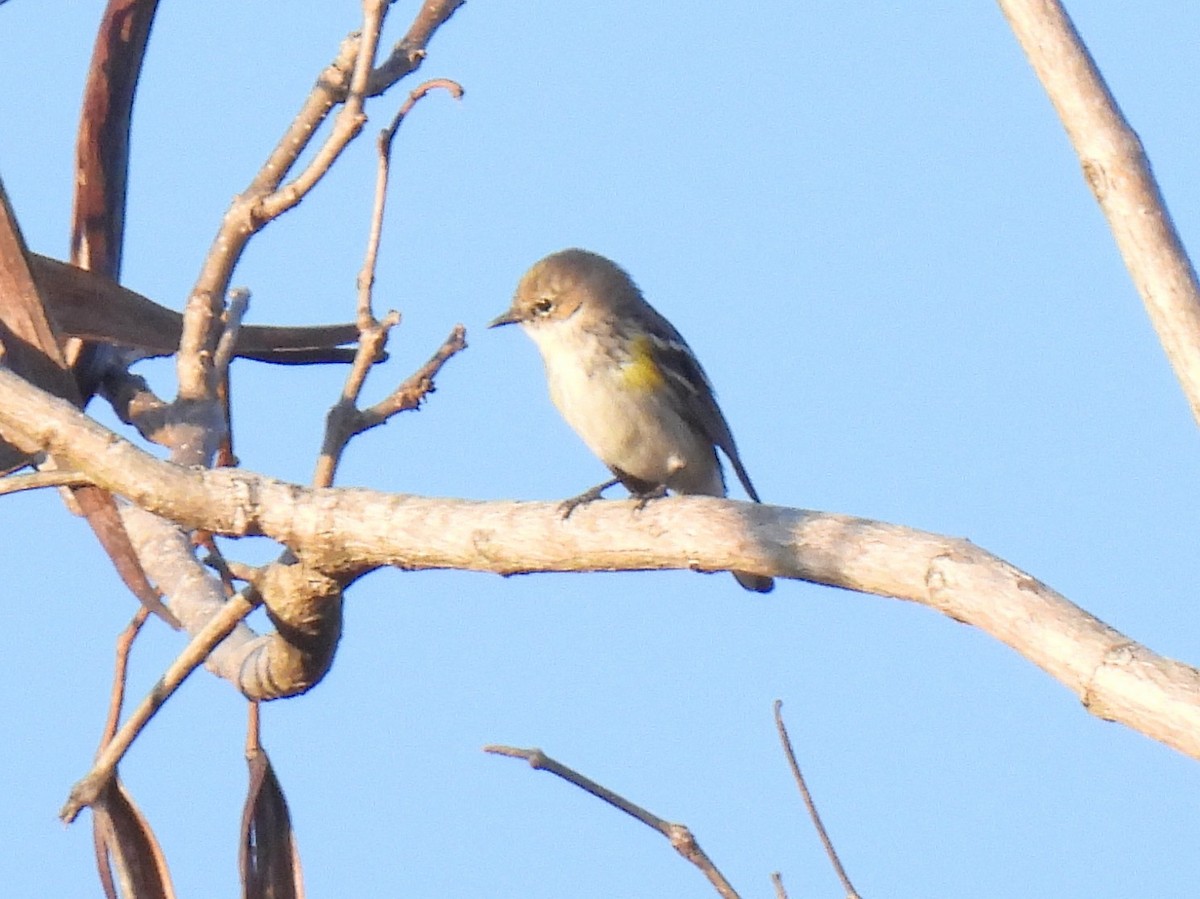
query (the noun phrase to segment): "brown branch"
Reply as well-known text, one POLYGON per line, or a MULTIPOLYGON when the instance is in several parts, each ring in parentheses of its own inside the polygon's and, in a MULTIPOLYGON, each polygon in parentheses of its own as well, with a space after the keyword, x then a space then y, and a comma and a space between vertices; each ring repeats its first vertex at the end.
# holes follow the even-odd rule
POLYGON ((226 215, 186 305, 178 365, 180 398, 194 401, 211 400, 215 389, 208 355, 215 345, 217 317, 234 268, 250 238, 275 218, 297 205, 324 175, 366 122, 361 108, 388 0, 364 0, 364 23, 359 36, 344 41, 334 62, 325 70, 302 109, 245 193, 238 197, 226 215), (318 126, 337 103, 345 101, 331 132, 307 167, 289 185, 279 186, 316 135, 318 126))
POLYGON ((153 716, 191 673, 204 662, 213 647, 227 636, 259 603, 243 598, 234 598, 196 634, 187 648, 172 664, 111 740, 106 743, 89 772, 72 788, 69 799, 60 812, 60 818, 67 823, 71 823, 83 808, 92 804, 112 778, 116 768, 133 741, 153 716))
POLYGON ((829 859, 845 891, 847 899, 860 899, 843 866, 823 823, 799 766, 781 713, 782 701, 776 700, 774 704, 774 717, 781 743, 803 801, 829 859))
POLYGON ((394 47, 388 58, 372 73, 368 88, 368 96, 375 96, 384 92, 397 82, 417 69, 426 56, 426 48, 435 33, 466 0, 426 0, 406 34, 394 47))
POLYGON ((117 730, 124 701, 127 683, 128 660, 134 643, 148 617, 148 609, 141 607, 130 622, 117 638, 115 649, 115 667, 112 687, 110 691, 110 705, 100 744, 105 745, 112 739, 117 730))
POLYGON ((738 894, 699 845, 686 825, 669 822, 661 818, 548 756, 538 748, 525 749, 499 745, 484 746, 485 752, 526 760, 534 770, 545 770, 598 798, 639 821, 667 838, 675 850, 704 874, 720 895, 726 899, 738 899, 738 894))
POLYGON ((348 443, 356 435, 383 422, 400 411, 417 408, 424 396, 434 390, 433 378, 450 357, 465 348, 465 330, 460 324, 430 360, 387 398, 364 412, 357 405, 370 368, 383 357, 390 331, 400 322, 399 312, 390 311, 382 321, 376 319, 373 308, 373 289, 382 231, 390 171, 391 147, 400 124, 418 101, 434 89, 441 88, 450 92, 456 99, 462 97, 462 88, 455 82, 439 79, 427 82, 414 89, 377 140, 377 173, 368 238, 362 267, 356 280, 359 345, 355 360, 338 400, 327 415, 325 433, 313 480, 313 486, 326 487, 333 485, 337 466, 348 443))
POLYGON ((440 88, 449 91, 455 99, 461 99, 464 90, 455 82, 445 79, 435 79, 424 83, 411 92, 386 128, 381 131, 377 138, 377 171, 371 222, 364 262, 357 281, 359 299, 357 317, 360 330, 367 328, 375 322, 371 301, 384 216, 390 172, 391 148, 400 125, 417 102, 433 90, 440 88))
POLYGON ((1106 217, 1118 247, 1196 419, 1200 423, 1200 286, 1156 182, 1142 143, 1123 115, 1076 29, 1058 0, 999 0, 1000 6, 1058 114, 1081 163, 1084 177, 1106 217))
POLYGON ((417 409, 428 394, 435 391, 434 379, 448 360, 466 348, 466 332, 463 325, 457 324, 430 359, 394 390, 389 396, 360 413, 359 432, 381 425, 396 413, 417 409))

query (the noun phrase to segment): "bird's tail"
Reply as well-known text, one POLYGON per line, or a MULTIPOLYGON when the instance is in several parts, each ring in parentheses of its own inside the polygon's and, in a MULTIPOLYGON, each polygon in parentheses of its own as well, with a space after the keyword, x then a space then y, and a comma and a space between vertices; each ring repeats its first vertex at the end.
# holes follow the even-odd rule
POLYGON ((768 593, 772 591, 775 585, 772 578, 766 576, 751 574, 746 572, 734 571, 732 573, 739 584, 746 590, 762 594, 768 593))

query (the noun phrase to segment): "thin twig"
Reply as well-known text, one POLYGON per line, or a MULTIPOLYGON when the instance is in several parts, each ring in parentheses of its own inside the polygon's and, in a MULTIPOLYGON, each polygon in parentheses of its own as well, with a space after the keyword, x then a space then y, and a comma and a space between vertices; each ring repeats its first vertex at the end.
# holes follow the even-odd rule
POLYGON ((170 666, 120 729, 101 751, 89 772, 72 787, 68 800, 58 815, 66 823, 71 823, 83 808, 93 803, 112 776, 120 761, 138 735, 154 715, 194 670, 201 665, 214 648, 246 617, 261 603, 255 591, 246 591, 253 594, 253 600, 240 593, 207 622, 170 666))
POLYGON ((434 389, 432 378, 450 356, 465 347, 465 332, 460 325, 430 361, 388 397, 365 412, 359 410, 357 404, 371 367, 383 357, 390 331, 400 322, 399 313, 392 309, 381 321, 376 319, 373 308, 373 292, 389 182, 391 151, 396 133, 401 123, 417 102, 433 90, 440 88, 449 91, 457 100, 464 94, 460 85, 446 79, 433 79, 415 88, 377 139, 377 171, 368 238, 362 266, 356 280, 359 339, 354 361, 344 383, 341 395, 327 416, 325 433, 312 484, 318 487, 331 487, 344 449, 353 437, 400 411, 417 407, 423 397, 434 389))
POLYGON ((387 0, 364 0, 363 26, 359 36, 344 41, 333 64, 325 70, 303 108, 252 183, 228 211, 187 304, 177 364, 180 399, 210 400, 215 389, 206 352, 214 345, 217 311, 235 266, 251 237, 275 218, 297 205, 317 184, 348 145, 360 133, 365 121, 362 105, 388 3, 387 0), (311 162, 289 184, 278 186, 316 135, 316 127, 334 106, 343 100, 343 106, 327 139, 317 150, 311 162), (338 85, 349 68, 348 91, 343 97, 338 85))
POLYGON ((788 895, 784 887, 782 877, 779 872, 772 872, 771 877, 776 896, 776 899, 788 899, 788 895))
POLYGON ((262 751, 261 738, 261 724, 260 703, 256 701, 249 701, 247 711, 247 730, 245 750, 247 758, 262 751))
POLYGON ((371 97, 382 93, 418 67, 426 56, 426 47, 434 34, 466 0, 425 0, 407 33, 394 47, 390 55, 372 74, 368 92, 371 97))
MULTIPOLYGON (((234 581, 238 579, 231 567, 231 563, 227 561, 216 543, 214 535, 209 531, 197 530, 192 533, 192 545, 207 550, 207 555, 202 559, 202 563, 216 572, 222 583, 227 599, 233 597, 237 592, 234 581)), ((241 580, 249 582, 249 577, 241 580)))
POLYGON ((314 487, 330 487, 334 482, 337 468, 344 450, 350 439, 362 430, 359 424, 361 416, 356 404, 371 368, 381 357, 389 333, 400 321, 399 313, 392 310, 380 321, 368 323, 360 331, 355 357, 338 399, 327 414, 325 431, 312 482, 314 487))
POLYGON ((363 23, 346 97, 328 138, 318 149, 312 160, 293 180, 273 193, 261 199, 255 211, 256 218, 272 219, 298 204, 327 173, 345 148, 361 131, 367 119, 363 110, 368 82, 372 71, 384 19, 391 0, 363 0, 363 23))
POLYGON ((484 747, 485 752, 526 760, 534 769, 547 771, 563 779, 631 816, 666 837, 677 852, 702 871, 720 895, 726 899, 738 899, 737 893, 700 847, 687 826, 666 821, 544 754, 541 750, 536 748, 526 749, 492 744, 484 747))
POLYGON ((417 409, 428 394, 435 391, 435 377, 447 361, 466 347, 465 328, 460 324, 455 327, 431 357, 384 399, 364 410, 358 410, 355 404, 370 364, 370 354, 385 341, 387 332, 398 320, 398 314, 393 312, 375 327, 363 332, 359 344, 359 356, 353 365, 342 395, 327 415, 325 433, 312 484, 318 487, 331 486, 342 454, 351 439, 361 433, 382 424, 398 413, 417 409))
POLYGON ((224 317, 224 327, 218 342, 213 361, 213 371, 217 386, 217 398, 221 406, 224 420, 224 426, 215 464, 219 467, 235 467, 238 463, 233 446, 231 398, 231 366, 244 318, 249 306, 250 292, 245 288, 236 288, 231 291, 224 317))
POLYGON ((433 79, 420 85, 411 92, 386 128, 381 131, 376 142, 378 158, 375 191, 368 242, 363 265, 358 278, 358 307, 357 318, 360 330, 364 330, 376 321, 372 310, 372 288, 374 283, 390 173, 391 150, 396 133, 401 123, 417 102, 431 91, 439 88, 449 91, 455 99, 461 99, 464 90, 458 83, 447 79, 433 79))
POLYGON ((104 746, 114 737, 119 723, 121 709, 123 705, 127 682, 128 659, 135 639, 148 618, 149 610, 143 606, 139 608, 130 622, 117 638, 115 649, 115 668, 108 715, 99 745, 104 746))
POLYGON ((774 704, 774 715, 777 728, 785 753, 803 800, 829 858, 846 892, 847 899, 859 899, 859 895, 853 887, 824 826, 796 759, 781 713, 782 701, 777 699, 774 704))
POLYGON ((427 395, 435 391, 434 379, 448 360, 466 348, 466 331, 463 325, 457 324, 435 353, 418 369, 403 382, 387 397, 361 412, 358 432, 375 427, 399 412, 408 411, 418 408, 427 395))

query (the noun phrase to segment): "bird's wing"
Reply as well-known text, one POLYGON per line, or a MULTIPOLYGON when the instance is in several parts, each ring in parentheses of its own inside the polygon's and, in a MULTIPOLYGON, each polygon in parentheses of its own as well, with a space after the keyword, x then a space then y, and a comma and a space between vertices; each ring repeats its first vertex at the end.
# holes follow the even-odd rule
POLYGON ((651 339, 652 352, 659 369, 664 375, 666 385, 680 405, 688 411, 692 420, 700 422, 708 439, 723 451, 730 461, 738 478, 749 497, 757 503, 760 499, 740 459, 731 430, 719 406, 711 383, 699 362, 677 330, 663 316, 657 315, 659 330, 651 339))

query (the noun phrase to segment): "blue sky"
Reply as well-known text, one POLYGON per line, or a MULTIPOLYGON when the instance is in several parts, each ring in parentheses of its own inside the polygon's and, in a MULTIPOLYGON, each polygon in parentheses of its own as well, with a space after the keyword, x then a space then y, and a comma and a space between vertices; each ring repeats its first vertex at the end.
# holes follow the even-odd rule
MULTIPOLYGON (((459 79, 466 98, 427 97, 399 134, 376 303, 403 311, 389 363, 368 385, 375 399, 422 361, 457 321, 467 325, 470 349, 447 366, 427 407, 356 440, 339 483, 434 495, 552 500, 575 494, 605 474, 550 406, 534 346, 515 331, 486 332, 527 265, 554 249, 581 245, 619 260, 704 359, 759 492, 771 503, 872 517, 970 539, 1043 580, 1126 634, 1171 657, 1200 661, 1194 537, 1200 529, 1200 438, 1055 116, 994 4, 766 3, 740 13, 723 4, 468 3, 438 35, 420 76, 459 79)), ((839 894, 776 746, 770 703, 780 697, 805 771, 850 873, 863 895, 1109 896, 1190 894, 1200 875, 1197 763, 1122 727, 1091 718, 1068 691, 987 636, 915 605, 788 581, 766 599, 742 593, 728 578, 671 573, 520 576, 382 571, 348 593, 345 632, 333 673, 310 695, 265 708, 265 738, 291 802, 311 896, 712 896, 710 887, 649 830, 548 776, 479 751, 488 742, 536 745, 667 819, 684 821, 744 895, 770 895, 769 872, 780 869, 793 896, 839 894)), ((215 3, 164 3, 153 35, 135 117, 125 283, 169 305, 180 307, 230 198, 245 186, 358 13, 355 4, 215 3)), ((105 712, 114 636, 134 610, 86 529, 48 492, 0 500, 10 610, 0 644, 8 796, 0 806, 0 876, 12 896, 97 894, 87 824, 60 827, 54 813, 89 763, 105 712)), ((121 774, 160 835, 181 896, 234 894, 244 706, 230 686, 201 673, 185 686, 135 746, 121 774)), ((62 0, 17 0, 0 7, 0 63, 5 75, 0 171, 32 249, 61 257, 67 252, 73 136, 97 12, 62 0)), ((1200 231, 1197 82, 1200 9, 1163 2, 1070 5, 1079 28, 1147 150, 1186 244, 1200 231)), ((364 139, 311 198, 253 242, 234 280, 253 289, 252 322, 349 320, 369 215, 374 149, 364 139)), ((235 366, 237 450, 246 468, 307 482, 341 371, 235 366)), ((158 627, 137 647, 132 695, 142 695, 183 643, 158 627)), ((368 108, 374 133, 417 81, 368 108)), ((163 395, 173 393, 169 364, 143 366, 163 395)), ((262 541, 226 548, 253 562, 275 555, 262 541)), ((401 35, 416 3, 398 3, 388 38, 401 35)))

